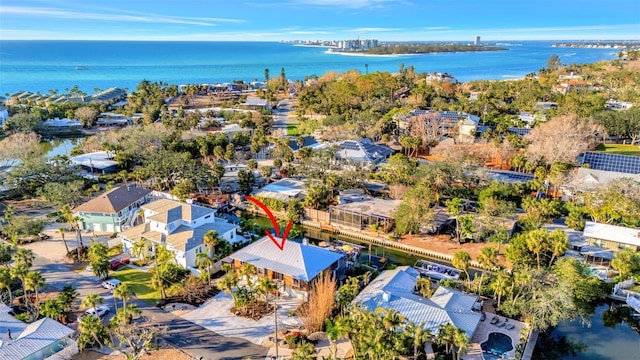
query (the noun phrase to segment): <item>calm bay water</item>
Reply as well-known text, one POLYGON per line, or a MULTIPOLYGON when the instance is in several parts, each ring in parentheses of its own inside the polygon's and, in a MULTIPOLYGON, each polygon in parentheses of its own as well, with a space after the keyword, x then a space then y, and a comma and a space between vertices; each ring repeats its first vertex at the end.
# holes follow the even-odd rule
POLYGON ((268 42, 170 42, 110 41, 0 41, 0 94, 11 93, 23 90, 45 92, 53 88, 63 92, 77 84, 84 92, 91 93, 97 88, 122 87, 131 90, 143 79, 179 84, 228 82, 235 79, 250 81, 256 79, 263 80, 265 67, 270 69, 270 77, 277 77, 284 66, 287 78, 297 80, 313 74, 321 75, 327 71, 346 71, 354 68, 364 73, 366 63, 370 72, 381 71, 397 71, 401 63, 406 66, 413 65, 418 72, 448 72, 462 81, 481 79, 507 79, 520 77, 543 68, 551 54, 558 54, 564 64, 587 63, 616 58, 616 49, 551 48, 552 42, 528 41, 504 45, 508 50, 491 52, 447 53, 401 56, 353 56, 327 53, 325 48, 301 46, 286 43, 268 42), (86 70, 77 70, 76 66, 82 66, 86 70))

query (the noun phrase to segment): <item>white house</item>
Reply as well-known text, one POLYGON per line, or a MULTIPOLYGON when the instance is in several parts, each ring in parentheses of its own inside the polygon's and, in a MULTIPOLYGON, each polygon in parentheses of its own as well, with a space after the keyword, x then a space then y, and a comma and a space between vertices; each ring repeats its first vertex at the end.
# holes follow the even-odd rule
POLYGON ((584 228, 583 233, 584 238, 588 240, 589 245, 593 245, 616 251, 620 249, 629 248, 637 252, 640 248, 640 229, 627 227, 618 226, 587 221, 584 228))
POLYGON ((19 360, 28 359, 32 360, 51 359, 55 354, 64 350, 73 354, 77 353, 77 347, 75 342, 72 338, 74 331, 68 327, 56 321, 46 317, 34 322, 30 324, 26 324, 10 314, 12 308, 0 303, 0 327, 3 331, 0 335, 0 359, 7 360, 19 360))
POLYGON ((418 271, 408 266, 402 266, 392 270, 386 270, 376 278, 354 299, 353 303, 362 306, 368 311, 373 312, 378 308, 391 309, 397 311, 408 320, 421 325, 433 334, 437 334, 441 324, 450 323, 465 331, 470 340, 481 320, 481 313, 473 310, 474 305, 477 301, 477 296, 470 295, 440 286, 430 298, 425 298, 415 293, 415 287, 420 275, 418 271))
POLYGON ((135 243, 143 239, 147 240, 148 251, 152 252, 155 246, 164 245, 175 254, 175 259, 178 264, 186 268, 195 268, 197 254, 208 250, 204 242, 204 235, 210 230, 216 231, 219 237, 223 238, 230 243, 242 241, 242 238, 237 236, 236 232, 237 226, 230 223, 223 219, 215 217, 215 209, 200 206, 167 199, 161 199, 142 206, 145 223, 130 229, 126 230, 119 234, 126 251, 130 251, 135 243))
POLYGON ((0 107, 0 128, 3 126, 8 119, 9 116, 8 111, 5 107, 1 106, 0 107))

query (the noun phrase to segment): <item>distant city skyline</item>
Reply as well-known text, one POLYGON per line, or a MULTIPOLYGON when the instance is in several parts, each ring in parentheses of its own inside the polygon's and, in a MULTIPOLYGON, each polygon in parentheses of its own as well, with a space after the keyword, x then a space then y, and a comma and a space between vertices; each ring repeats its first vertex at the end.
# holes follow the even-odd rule
POLYGON ((107 2, 38 0, 3 0, 0 10, 0 40, 166 40, 189 41, 267 41, 373 39, 384 41, 473 41, 477 35, 485 42, 505 40, 640 40, 640 2, 636 0, 565 0, 561 1, 543 0, 534 1, 492 0, 484 1, 448 0, 238 0, 231 2, 195 0, 172 1, 156 0, 111 0, 107 2))

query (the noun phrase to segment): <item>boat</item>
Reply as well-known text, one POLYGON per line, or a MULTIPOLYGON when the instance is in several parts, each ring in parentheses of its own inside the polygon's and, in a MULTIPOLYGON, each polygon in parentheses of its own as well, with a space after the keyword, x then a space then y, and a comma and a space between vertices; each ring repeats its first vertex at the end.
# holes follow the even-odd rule
POLYGON ((626 303, 636 312, 640 314, 640 299, 635 297, 630 294, 627 294, 627 296, 626 303))
POLYGON ((460 276, 461 270, 430 261, 418 259, 413 267, 422 275, 436 280, 458 280, 460 276))
POLYGON ((77 65, 75 69, 78 70, 87 70, 89 69, 85 66, 81 65, 77 65))

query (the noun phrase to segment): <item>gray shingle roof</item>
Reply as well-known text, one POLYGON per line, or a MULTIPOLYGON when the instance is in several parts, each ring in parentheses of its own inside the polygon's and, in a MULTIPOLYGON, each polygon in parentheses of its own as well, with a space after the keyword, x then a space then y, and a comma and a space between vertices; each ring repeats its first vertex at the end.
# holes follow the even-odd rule
POLYGON ((280 250, 267 236, 256 242, 230 255, 230 258, 235 259, 252 264, 258 268, 269 269, 276 272, 292 276, 294 278, 305 281, 309 281, 313 279, 320 273, 342 258, 344 255, 311 245, 304 245, 291 240, 285 242, 283 250, 280 250))
POLYGON ((148 189, 138 188, 134 186, 130 186, 128 187, 120 187, 112 190, 82 204, 74 209, 74 212, 87 212, 110 213, 117 213, 152 192, 148 189))

